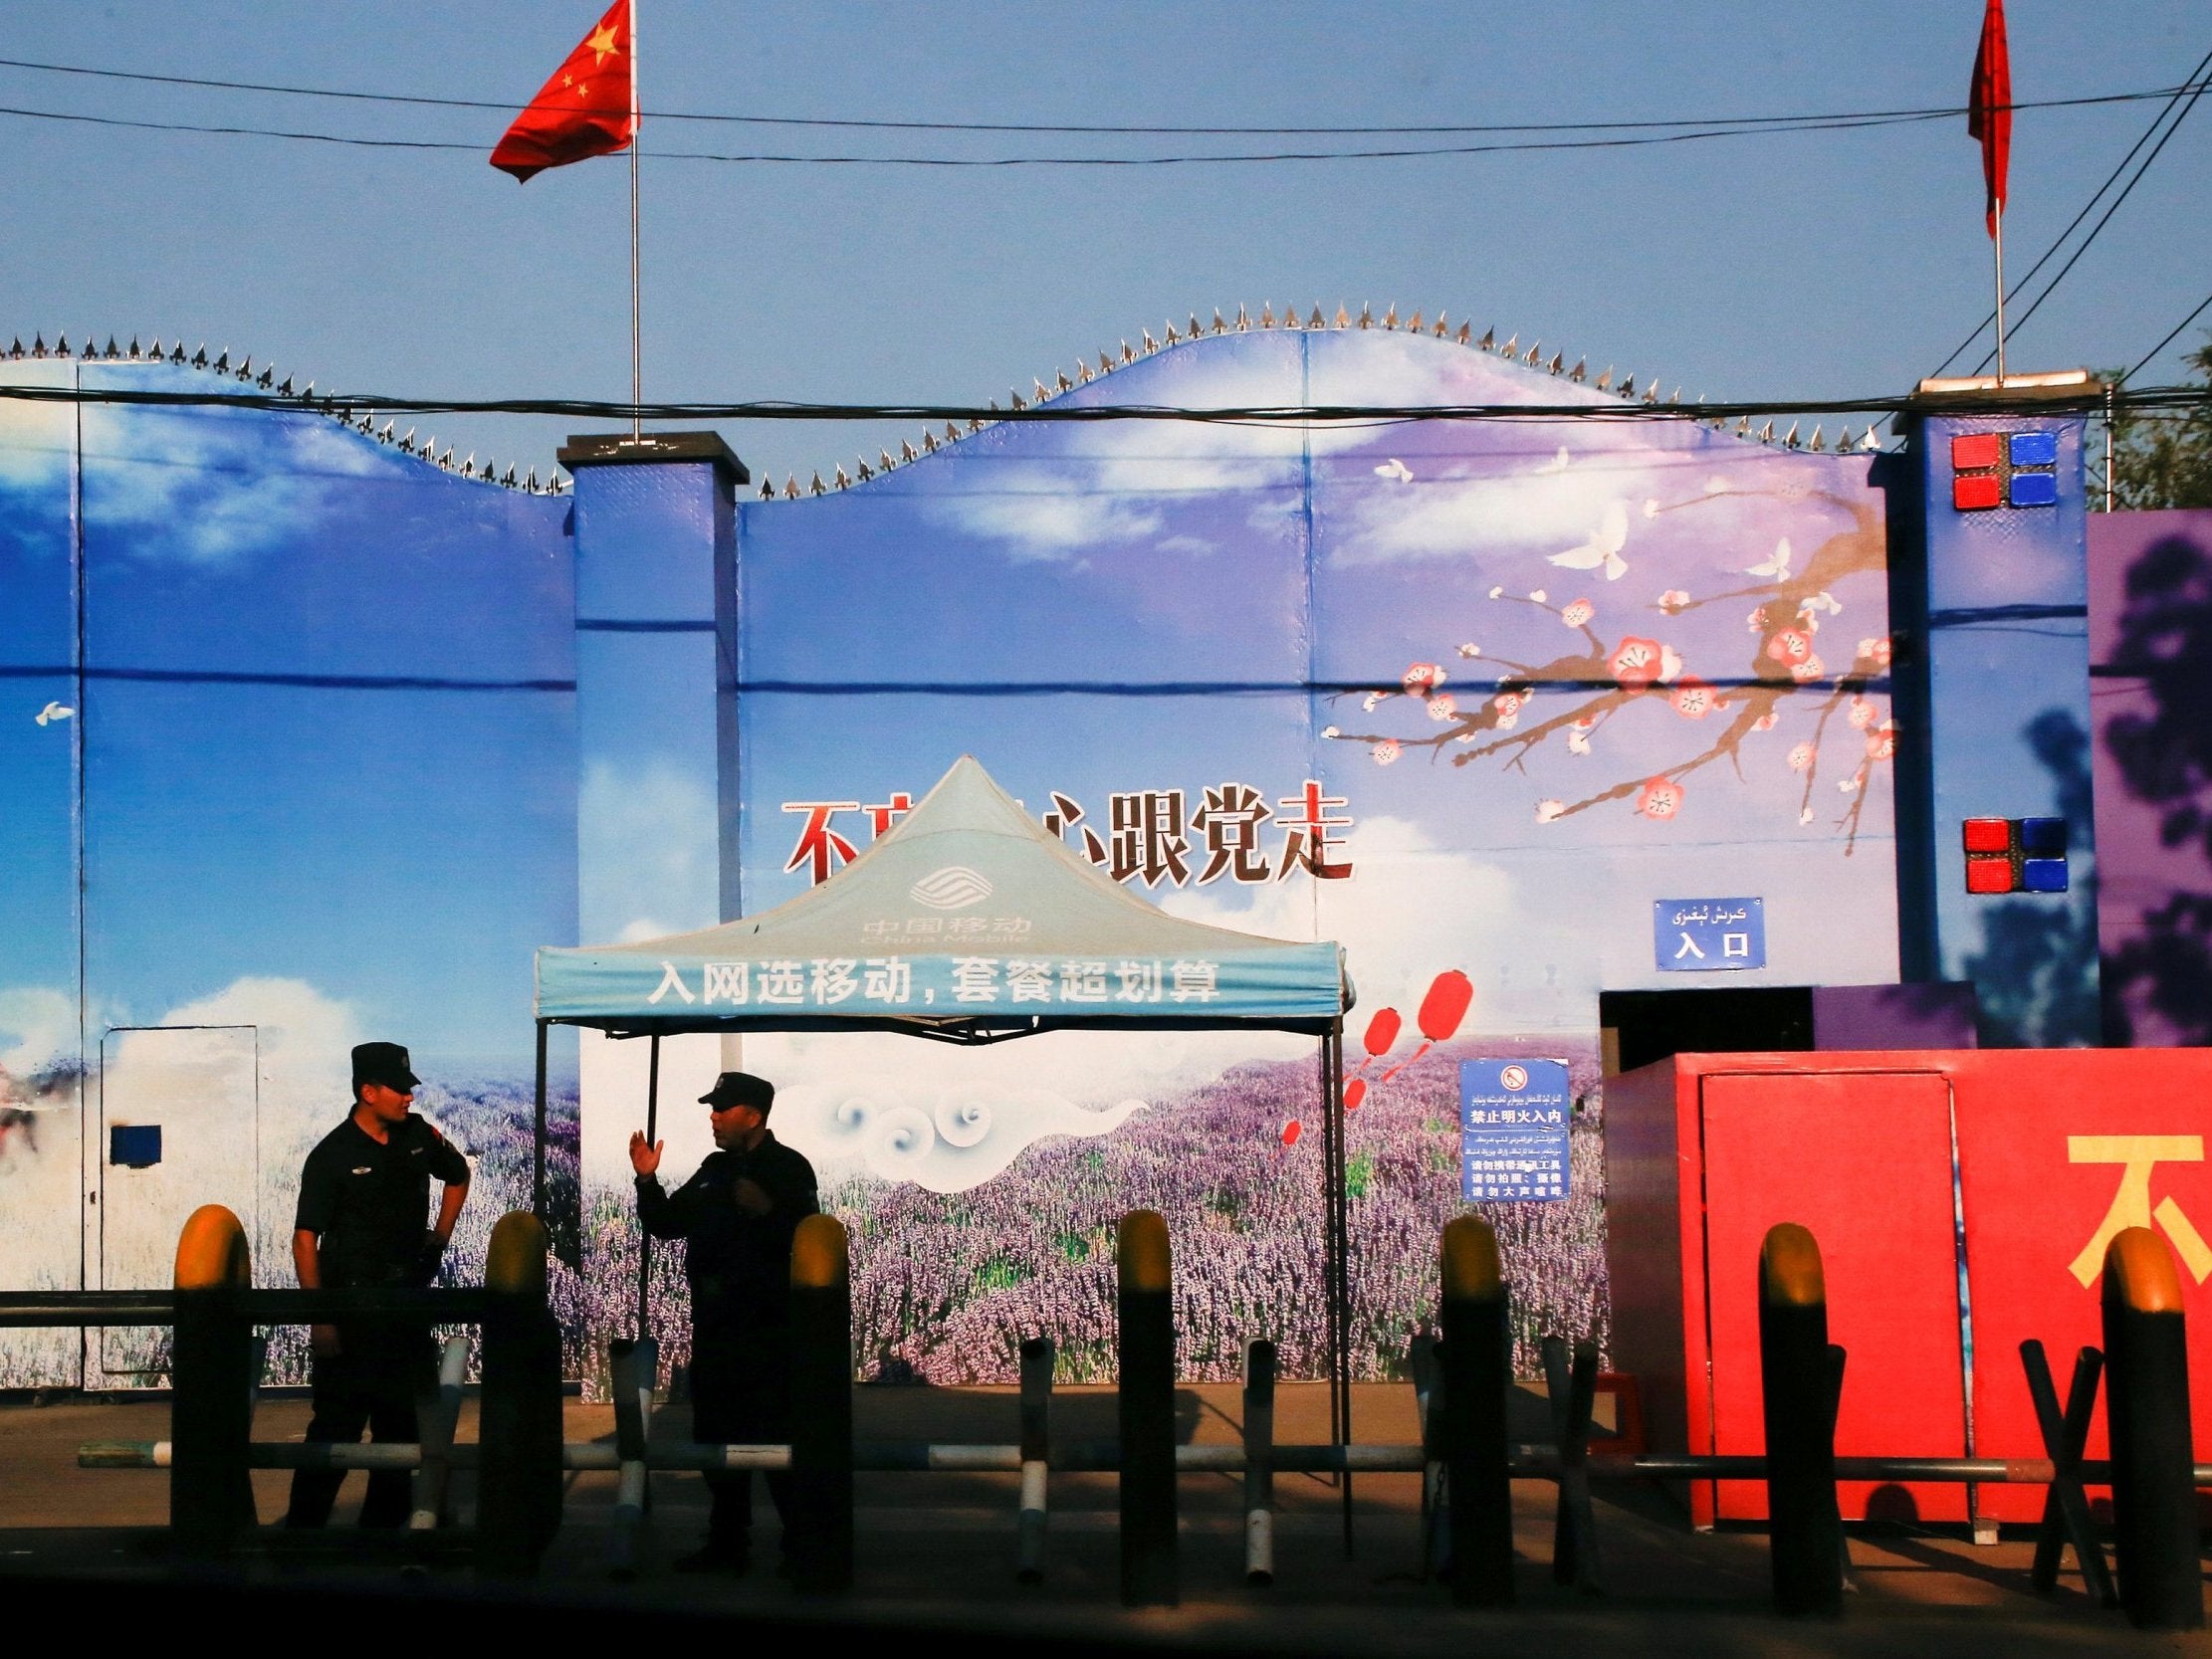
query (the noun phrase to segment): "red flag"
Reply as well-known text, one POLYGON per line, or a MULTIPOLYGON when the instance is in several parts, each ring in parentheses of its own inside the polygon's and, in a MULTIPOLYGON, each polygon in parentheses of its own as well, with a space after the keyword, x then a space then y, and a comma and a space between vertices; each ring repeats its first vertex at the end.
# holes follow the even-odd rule
POLYGON ((633 139, 636 119, 630 0, 614 0, 596 27, 559 67, 508 129, 490 156, 491 165, 525 182, 541 170, 626 149, 633 139))
POLYGON ((1968 117, 1968 133, 1980 141, 1987 198, 1987 223, 1990 236, 1995 237, 1998 215, 2005 201, 2012 120, 2012 102, 2006 32, 2002 0, 1988 0, 1972 76, 1968 117))

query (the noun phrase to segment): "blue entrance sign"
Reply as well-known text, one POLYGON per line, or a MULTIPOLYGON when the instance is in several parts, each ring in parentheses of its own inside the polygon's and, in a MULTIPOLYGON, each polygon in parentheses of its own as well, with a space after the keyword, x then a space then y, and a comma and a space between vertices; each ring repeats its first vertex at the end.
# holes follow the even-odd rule
POLYGON ((1762 899, 1750 897, 1656 900, 1654 907, 1655 951, 1658 968, 1664 971, 1723 971, 1762 968, 1767 964, 1762 899))
POLYGON ((1572 1103, 1568 1065, 1557 1059, 1464 1061, 1459 1067, 1462 1197, 1463 1201, 1556 1201, 1569 1196, 1568 1125, 1572 1103))

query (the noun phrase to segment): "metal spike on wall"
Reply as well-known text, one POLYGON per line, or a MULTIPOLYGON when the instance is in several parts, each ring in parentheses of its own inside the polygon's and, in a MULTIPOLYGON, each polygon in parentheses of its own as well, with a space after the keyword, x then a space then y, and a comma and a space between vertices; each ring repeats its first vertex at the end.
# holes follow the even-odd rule
MULTIPOLYGON (((1025 410, 1028 406, 1024 399, 1015 391, 1009 390, 1010 407, 1012 411, 1018 411, 1025 410)), ((992 406, 995 409, 995 403, 992 406)))
POLYGON ((1333 318, 1333 326, 1340 331, 1349 327, 1351 321, 1347 307, 1341 303, 1333 318))
POLYGON ((1149 333, 1149 327, 1141 330, 1141 341, 1140 352, 1145 355, 1149 355, 1159 350, 1159 342, 1149 333))
POLYGON ((1073 384, 1064 371, 1056 371, 1055 390, 1060 393, 1064 393, 1072 389, 1073 384))
POLYGON ((1770 420, 1763 424, 1757 435, 1757 441, 1763 444, 1769 444, 1773 441, 1774 435, 1773 422, 1770 420))
MULTIPOLYGON (((524 488, 531 494, 539 494, 541 487, 534 466, 529 472, 526 479, 524 488)), ((770 487, 764 485, 765 490, 770 487)))
POLYGON ((226 347, 217 357, 210 366, 213 373, 220 375, 227 374, 229 370, 229 362, 226 347))
POLYGON ((1425 324, 1423 312, 1417 309, 1413 313, 1407 324, 1408 331, 1415 333, 1424 332, 1425 324))
POLYGON ((1357 321, 1357 327, 1362 330, 1369 330, 1373 325, 1370 307, 1363 303, 1363 309, 1357 321))
POLYGON ((1632 374, 1624 378, 1619 388, 1618 395, 1625 399, 1632 399, 1635 394, 1635 378, 1632 374))
POLYGON ((71 356, 71 349, 66 333, 58 336, 57 344, 54 350, 53 356, 66 359, 71 356))
POLYGON ((513 489, 518 488, 517 476, 514 468, 511 464, 499 482, 504 488, 513 489))
POLYGON ((127 359, 133 361, 140 360, 141 354, 137 337, 133 335, 130 340, 127 350, 127 359))
POLYGON ((399 440, 398 447, 402 453, 414 454, 414 437, 415 429, 410 427, 403 438, 399 440))
POLYGON ((1167 346, 1173 346, 1180 343, 1182 338, 1172 320, 1168 319, 1166 325, 1162 343, 1167 346))
POLYGON ((454 452, 450 444, 439 458, 438 464, 443 470, 450 471, 454 470, 454 452))
POLYGON ((1667 399, 1669 406, 1679 406, 1681 399, 1681 388, 1677 385, 1667 399))
MULTIPOLYGON (((947 443, 957 443, 961 435, 955 423, 949 420, 946 427, 944 436, 947 443)), ((970 426, 975 427, 977 423, 972 422, 970 426)))
POLYGON ((787 474, 783 494, 784 500, 795 500, 799 499, 801 492, 795 481, 795 475, 787 474))
POLYGON ((1093 373, 1086 360, 1078 358, 1077 379, 1078 383, 1088 383, 1093 377, 1093 373))
POLYGON ((1102 350, 1099 355, 1099 368, 1098 372, 1102 375, 1112 372, 1115 365, 1107 352, 1102 350))
POLYGON ((1569 373, 1569 377, 1572 383, 1579 384, 1584 383, 1587 377, 1587 369, 1586 358, 1578 358, 1577 363, 1569 373))
POLYGON ((1554 376, 1561 374, 1563 367, 1563 352, 1555 352, 1547 365, 1548 372, 1554 376))
POLYGON ((918 455, 910 441, 902 440, 901 452, 899 458, 902 464, 911 463, 918 459, 918 455))
POLYGON ((462 477, 467 478, 475 478, 476 474, 475 456, 471 451, 461 468, 462 477))
POLYGON ((114 337, 111 333, 106 346, 104 355, 109 361, 117 360, 122 356, 114 337))
POLYGON ((855 478, 856 482, 866 482, 872 480, 874 473, 867 465, 864 460, 856 460, 856 471, 855 478))
POLYGON ((173 365, 182 365, 187 361, 180 339, 174 344, 168 360, 173 365))
POLYGON ((1307 321, 1306 326, 1309 331, 1321 330, 1327 328, 1327 322, 1317 302, 1315 303, 1307 321))
POLYGON ((1053 388, 1048 387, 1039 379, 1033 376, 1033 390, 1032 403, 1042 403, 1053 395, 1053 388))
POLYGON ((1509 359, 1514 358, 1517 354, 1517 332, 1511 335, 1500 350, 1500 354, 1509 359))
POLYGON ((827 491, 817 471, 812 475, 809 487, 810 494, 817 497, 824 495, 827 491))
POLYGON ((1228 325, 1223 318, 1218 308, 1214 309, 1211 333, 1217 335, 1221 334, 1227 330, 1228 325))
POLYGON ((1644 397, 1644 401, 1647 405, 1656 404, 1659 397, 1659 385, 1656 377, 1647 387, 1644 397))
POLYGON ((264 368, 256 383, 258 387, 264 390, 270 389, 274 383, 274 374, 273 366, 264 368))
POLYGON ((1120 363, 1124 365, 1128 365, 1136 360, 1136 353, 1124 338, 1121 343, 1120 363))
POLYGON ((1194 311, 1189 317, 1186 337, 1194 340, 1200 337, 1202 330, 1200 320, 1194 311))
POLYGON ((277 395, 284 397, 291 397, 295 394, 291 377, 288 375, 277 389, 277 395))
POLYGON ((388 419, 377 435, 378 441, 383 444, 388 445, 392 443, 395 424, 395 420, 388 419))
POLYGON ((1471 344, 1471 320, 1462 323, 1456 335, 1457 342, 1463 345, 1471 344))
POLYGON ((966 430, 967 434, 972 435, 980 433, 983 429, 984 424, 981 419, 972 417, 967 424, 966 430))
POLYGON ((939 446, 935 434, 926 428, 923 434, 923 453, 933 455, 939 446))
POLYGON ((1394 301, 1390 307, 1383 321, 1384 329, 1395 331, 1398 325, 1398 315, 1394 301))
POLYGON ((1814 453, 1825 453, 1822 426, 1817 423, 1806 447, 1814 453))
POLYGON ((1477 343, 1479 348, 1484 351, 1492 351, 1495 347, 1494 327, 1487 328, 1477 343))
POLYGON ((1271 302, 1263 300, 1263 309, 1257 325, 1263 330, 1272 329, 1274 325, 1274 318, 1271 309, 1271 302))
POLYGON ((250 381, 253 373, 251 354, 242 359, 236 371, 236 377, 242 381, 250 381))
POLYGON ((878 472, 887 473, 893 470, 899 463, 891 456, 886 448, 879 448, 878 472))
POLYGON ((1870 425, 1861 441, 1862 449, 1869 452, 1879 451, 1880 447, 1880 440, 1875 427, 1870 425))
MULTIPOLYGON (((776 493, 772 481, 764 480, 760 490, 758 499, 763 502, 774 501, 776 493)), ((535 475, 533 475, 533 487, 534 485, 535 475)))
POLYGON ((1297 330, 1302 326, 1296 307, 1292 305, 1286 305, 1282 319, 1282 324, 1286 329, 1297 330))
POLYGON ((1541 359, 1540 340, 1533 344, 1523 358, 1524 366, 1536 366, 1541 359))
POLYGON ((1240 304, 1233 323, 1234 330, 1239 333, 1249 331, 1251 323, 1245 307, 1240 304))

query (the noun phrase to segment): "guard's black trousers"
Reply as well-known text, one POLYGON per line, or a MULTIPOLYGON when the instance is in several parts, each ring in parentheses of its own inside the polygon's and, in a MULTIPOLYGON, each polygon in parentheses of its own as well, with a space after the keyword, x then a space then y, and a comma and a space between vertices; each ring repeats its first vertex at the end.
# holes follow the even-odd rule
MULTIPOLYGON (((357 1444, 365 1426, 374 1441, 407 1443, 419 1440, 418 1398, 434 1384, 434 1361, 429 1338, 422 1332, 361 1331, 349 1327, 340 1332, 340 1352, 312 1362, 313 1414, 305 1439, 311 1443, 357 1444)), ((303 1468, 295 1471, 285 1526, 292 1528, 320 1528, 327 1523, 346 1470, 303 1468)), ((404 1528, 411 1511, 411 1473, 405 1470, 370 1471, 359 1519, 362 1528, 404 1528)))
MULTIPOLYGON (((780 1328, 735 1331, 695 1328, 690 1371, 695 1440, 712 1444, 785 1443, 790 1437, 789 1351, 787 1334, 780 1328)), ((708 1540, 713 1549, 737 1554, 749 1548, 752 1517, 751 1471, 726 1469, 705 1476, 713 1497, 708 1540)), ((765 1472, 766 1483, 779 1519, 789 1527, 791 1479, 787 1471, 765 1472)))

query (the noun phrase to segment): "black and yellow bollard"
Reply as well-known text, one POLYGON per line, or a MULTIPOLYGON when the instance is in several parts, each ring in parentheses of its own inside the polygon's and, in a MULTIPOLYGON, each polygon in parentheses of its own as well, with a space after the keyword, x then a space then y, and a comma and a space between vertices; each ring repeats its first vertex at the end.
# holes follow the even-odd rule
POLYGON ((787 1552, 794 1587, 809 1594, 838 1593, 850 1587, 853 1573, 853 1472, 849 1259, 847 1231, 835 1217, 816 1213, 801 1220, 794 1235, 790 1269, 792 1536, 787 1552))
POLYGON ((1445 1224, 1441 1245, 1440 1363, 1443 1397, 1442 1459, 1445 1469, 1453 1601, 1460 1606, 1504 1606, 1515 1600, 1506 1400, 1511 1377, 1506 1288, 1494 1230, 1478 1216, 1462 1215, 1445 1224))
POLYGON ((530 1577, 559 1527, 562 1492, 562 1428, 559 1330, 548 1307, 547 1233, 537 1216, 511 1211, 495 1224, 487 1253, 485 1287, 492 1297, 482 1328, 482 1382, 478 1511, 480 1567, 491 1576, 530 1577))
POLYGON ((1175 1351, 1170 1235, 1164 1218, 1152 1210, 1133 1210, 1123 1217, 1117 1233, 1121 1595, 1124 1605, 1176 1605, 1180 1599, 1174 1405, 1175 1351))
POLYGON ((180 1234, 174 1265, 175 1306, 172 1367, 170 1519, 173 1540, 185 1554, 208 1558, 223 1556, 256 1520, 248 1464, 254 1382, 252 1329, 240 1302, 251 1281, 250 1254, 241 1222, 228 1208, 209 1204, 192 1212, 180 1234))
POLYGON ((1759 1257, 1759 1323, 1772 1573, 1777 1610, 1788 1615, 1841 1615, 1844 1584, 1844 1544, 1836 1487, 1834 1438, 1842 1352, 1829 1345, 1824 1271, 1818 1244, 1809 1230, 1792 1222, 1769 1229, 1759 1257))
POLYGON ((2103 1268, 2102 1309, 2117 1587, 2121 1606, 2131 1625, 2152 1630, 2192 1630, 2204 1624, 2198 1512, 2188 1386, 2185 1317, 2179 1277, 2165 1242, 2147 1227, 2120 1230, 2107 1247, 2103 1268))

